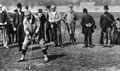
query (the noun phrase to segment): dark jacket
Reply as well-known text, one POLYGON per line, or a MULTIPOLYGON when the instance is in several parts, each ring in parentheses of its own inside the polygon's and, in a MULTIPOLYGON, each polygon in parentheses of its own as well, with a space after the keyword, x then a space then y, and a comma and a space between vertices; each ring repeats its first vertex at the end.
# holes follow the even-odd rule
POLYGON ((100 26, 102 29, 103 30, 107 28, 112 28, 112 26, 114 19, 113 15, 108 12, 105 12, 102 16, 101 14, 100 21, 100 26))
POLYGON ((4 11, 3 10, 1 14, 0 12, 0 23, 5 23, 7 20, 7 13, 4 11))
POLYGON ((92 25, 92 26, 88 28, 92 29, 92 32, 94 32, 94 30, 96 27, 95 22, 93 17, 87 13, 85 13, 82 18, 81 22, 82 28, 82 33, 84 33, 84 29, 89 27, 86 26, 86 24, 91 23, 92 25))
POLYGON ((16 28, 17 28, 19 24, 23 22, 24 18, 24 12, 21 11, 21 15, 20 16, 19 12, 17 12, 14 14, 13 21, 13 27, 16 28))

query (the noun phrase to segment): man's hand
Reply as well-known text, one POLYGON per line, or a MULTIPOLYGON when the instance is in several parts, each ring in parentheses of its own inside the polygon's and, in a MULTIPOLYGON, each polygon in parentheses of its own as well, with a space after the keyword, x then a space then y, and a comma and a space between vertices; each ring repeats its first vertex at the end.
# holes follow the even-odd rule
POLYGON ((15 31, 16 31, 16 28, 12 29, 15 31))

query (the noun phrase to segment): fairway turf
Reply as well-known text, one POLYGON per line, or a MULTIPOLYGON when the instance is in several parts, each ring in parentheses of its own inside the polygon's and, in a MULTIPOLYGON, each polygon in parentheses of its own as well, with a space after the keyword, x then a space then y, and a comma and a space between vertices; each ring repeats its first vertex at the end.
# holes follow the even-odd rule
MULTIPOLYGON (((75 45, 71 45, 68 43, 69 39, 69 36, 67 35, 67 31, 66 31, 64 44, 65 48, 55 47, 50 47, 48 50, 48 51, 50 62, 46 64, 43 63, 43 58, 41 50, 37 47, 33 47, 35 48, 33 51, 31 61, 32 59, 32 67, 31 71, 120 71, 120 46, 118 45, 113 46, 113 48, 104 48, 100 45, 98 45, 93 48, 82 48, 84 39, 82 32, 81 34, 81 27, 80 23, 82 15, 82 13, 77 13, 79 18, 76 25, 76 32, 80 33, 76 36, 77 42, 77 44, 75 45)), ((23 62, 17 62, 17 60, 19 60, 21 54, 18 51, 18 46, 16 46, 17 44, 15 45, 9 45, 11 49, 4 49, 1 45, 0 50, 0 69, 4 69, 4 65, 8 71, 29 71, 25 68, 28 66, 29 62, 27 56, 28 58, 28 52, 26 57, 27 59, 27 60, 23 62), (1 58, 3 58, 4 62, 3 62, 1 58)), ((100 16, 103 13, 90 13, 94 18, 96 22, 97 28, 93 34, 93 44, 99 44, 100 32, 99 20, 100 16)), ((115 16, 114 17, 120 16, 120 14, 118 13, 111 13, 115 16)), ((62 23, 63 32, 62 33, 64 32, 64 23, 62 23)))

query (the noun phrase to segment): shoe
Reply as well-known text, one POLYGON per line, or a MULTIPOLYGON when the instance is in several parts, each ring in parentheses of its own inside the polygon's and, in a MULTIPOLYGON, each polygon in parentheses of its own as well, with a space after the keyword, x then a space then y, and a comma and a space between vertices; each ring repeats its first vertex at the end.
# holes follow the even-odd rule
POLYGON ((64 46, 62 45, 59 46, 62 48, 64 48, 64 46))
POLYGON ((48 63, 50 61, 48 60, 44 60, 43 63, 48 63))
POLYGON ((22 51, 22 49, 17 50, 20 51, 22 51))
POLYGON ((90 46, 88 46, 83 46, 83 48, 86 48, 90 46))
POLYGON ((9 47, 6 45, 4 45, 4 48, 8 49, 9 47))
POLYGON ((103 45, 103 47, 107 47, 107 45, 103 45))
POLYGON ((25 61, 25 58, 22 54, 22 58, 21 56, 20 60, 18 60, 18 62, 22 62, 25 61))
POLYGON ((48 63, 49 62, 48 57, 47 55, 44 55, 44 63, 48 63))
POLYGON ((22 59, 18 60, 18 62, 22 62, 26 60, 25 59, 22 59))
POLYGON ((93 48, 92 44, 90 47, 91 48, 93 48))
POLYGON ((107 44, 107 47, 111 48, 113 46, 111 44, 107 44))

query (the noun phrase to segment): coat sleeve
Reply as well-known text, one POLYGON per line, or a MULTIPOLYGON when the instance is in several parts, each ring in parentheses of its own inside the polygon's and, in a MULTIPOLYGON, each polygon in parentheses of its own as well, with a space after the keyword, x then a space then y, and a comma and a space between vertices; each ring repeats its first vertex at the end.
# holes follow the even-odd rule
POLYGON ((68 13, 64 13, 64 15, 62 17, 63 20, 66 18, 67 14, 68 13))
POLYGON ((100 19, 100 27, 102 28, 103 27, 102 23, 103 21, 103 16, 101 16, 100 19))
POLYGON ((29 30, 28 32, 27 26, 26 19, 23 20, 24 31, 26 35, 29 35, 29 30))
POLYGON ((2 23, 5 23, 7 20, 7 14, 8 13, 4 12, 2 14, 2 23))
POLYGON ((14 13, 13 16, 13 28, 15 28, 16 20, 16 13, 14 13))
POLYGON ((37 28, 35 32, 36 33, 38 33, 40 29, 40 25, 41 23, 39 17, 36 17, 36 22, 37 28))
POLYGON ((84 28, 86 26, 84 18, 84 16, 83 15, 81 22, 81 24, 84 28))
POLYGON ((58 13, 58 18, 54 20, 57 22, 59 22, 62 18, 60 13, 58 13))

